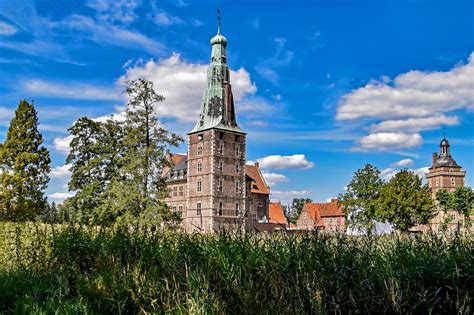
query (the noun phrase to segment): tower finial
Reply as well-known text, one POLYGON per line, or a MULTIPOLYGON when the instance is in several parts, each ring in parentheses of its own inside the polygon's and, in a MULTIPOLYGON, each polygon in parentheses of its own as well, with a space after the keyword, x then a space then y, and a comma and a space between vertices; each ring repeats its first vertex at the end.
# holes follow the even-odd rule
POLYGON ((446 129, 444 125, 443 128, 443 139, 446 139, 446 129))
POLYGON ((220 34, 221 20, 221 13, 219 9, 217 9, 217 13, 218 25, 218 34, 220 34))

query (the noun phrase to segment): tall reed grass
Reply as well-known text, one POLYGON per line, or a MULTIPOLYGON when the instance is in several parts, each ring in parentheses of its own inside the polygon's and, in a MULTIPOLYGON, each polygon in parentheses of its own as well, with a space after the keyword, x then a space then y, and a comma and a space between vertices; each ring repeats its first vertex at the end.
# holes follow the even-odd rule
POLYGON ((148 229, 137 230, 88 228, 76 226, 55 227, 35 224, 5 224, 0 224, 0 312, 77 314, 81 313, 141 313, 238 314, 259 313, 289 314, 318 313, 473 313, 474 271, 474 242, 472 236, 446 237, 431 235, 368 237, 331 236, 319 234, 230 235, 192 235, 175 232, 152 232, 148 229))

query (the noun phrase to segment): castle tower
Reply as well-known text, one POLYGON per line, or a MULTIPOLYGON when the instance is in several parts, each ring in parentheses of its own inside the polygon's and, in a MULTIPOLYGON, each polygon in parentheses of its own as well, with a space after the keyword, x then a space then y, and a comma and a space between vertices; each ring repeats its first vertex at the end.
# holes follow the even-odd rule
POLYGON ((440 144, 440 154, 434 152, 432 158, 432 165, 429 169, 429 173, 426 173, 426 178, 431 191, 431 196, 433 200, 435 200, 437 191, 441 189, 445 189, 452 193, 456 188, 464 186, 464 178, 466 174, 452 157, 450 151, 450 145, 447 139, 444 137, 440 144))
POLYGON ((187 193, 187 212, 185 224, 186 231, 215 232, 225 230, 237 230, 242 224, 245 211, 245 184, 246 134, 238 125, 236 121, 229 69, 226 63, 226 52, 227 40, 220 32, 220 17, 219 19, 217 35, 211 39, 212 50, 211 61, 208 70, 206 87, 203 94, 199 118, 194 128, 188 135, 187 193))

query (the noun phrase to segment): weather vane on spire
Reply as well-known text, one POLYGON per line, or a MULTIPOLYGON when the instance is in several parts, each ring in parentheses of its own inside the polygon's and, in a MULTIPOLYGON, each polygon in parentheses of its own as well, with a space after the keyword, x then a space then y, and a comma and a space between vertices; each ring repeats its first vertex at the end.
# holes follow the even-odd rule
POLYGON ((446 137, 446 129, 444 125, 443 127, 443 139, 447 138, 446 137))
POLYGON ((220 34, 221 20, 221 13, 219 9, 217 9, 217 13, 218 25, 218 34, 220 34))

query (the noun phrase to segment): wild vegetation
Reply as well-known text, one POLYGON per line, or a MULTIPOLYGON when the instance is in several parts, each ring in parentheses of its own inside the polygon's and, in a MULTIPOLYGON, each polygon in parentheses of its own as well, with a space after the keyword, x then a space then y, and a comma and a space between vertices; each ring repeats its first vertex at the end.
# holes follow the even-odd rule
POLYGON ((331 236, 319 234, 233 235, 194 235, 154 230, 144 226, 137 226, 133 229, 89 227, 76 225, 61 226, 20 223, 2 223, 0 229, 0 313, 185 313, 196 314, 227 313, 231 314, 254 313, 298 314, 305 313, 460 313, 469 314, 473 312, 474 268, 474 240, 470 237, 454 236, 449 238, 433 235, 366 237, 331 236))

